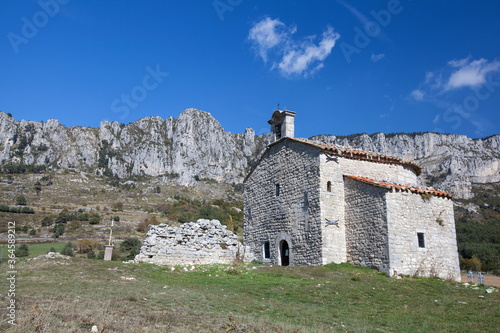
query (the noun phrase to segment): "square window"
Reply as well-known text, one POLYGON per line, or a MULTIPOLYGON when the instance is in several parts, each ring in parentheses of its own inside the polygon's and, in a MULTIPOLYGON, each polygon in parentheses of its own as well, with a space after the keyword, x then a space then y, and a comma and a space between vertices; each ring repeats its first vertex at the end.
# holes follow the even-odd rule
POLYGON ((425 244, 424 233, 417 233, 418 243, 419 248, 425 248, 425 244))
POLYGON ((264 259, 270 259, 270 243, 269 241, 265 241, 263 244, 263 251, 264 259))

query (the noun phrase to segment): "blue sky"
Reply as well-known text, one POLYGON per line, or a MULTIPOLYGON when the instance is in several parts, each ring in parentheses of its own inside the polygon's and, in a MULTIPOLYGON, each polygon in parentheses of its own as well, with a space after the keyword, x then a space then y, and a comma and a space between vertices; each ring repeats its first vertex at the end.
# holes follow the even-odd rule
POLYGON ((59 119, 64 125, 97 127, 103 119, 129 123, 146 116, 177 117, 184 109, 193 107, 209 112, 230 132, 240 133, 250 126, 259 134, 269 132, 267 121, 276 107, 296 111, 296 136, 307 137, 317 134, 334 134, 410 132, 433 131, 483 137, 500 132, 500 1, 458 1, 393 0, 375 1, 347 0, 329 1, 209 0, 205 1, 1 0, 0 5, 0 110, 12 113, 16 119, 36 120, 59 119))

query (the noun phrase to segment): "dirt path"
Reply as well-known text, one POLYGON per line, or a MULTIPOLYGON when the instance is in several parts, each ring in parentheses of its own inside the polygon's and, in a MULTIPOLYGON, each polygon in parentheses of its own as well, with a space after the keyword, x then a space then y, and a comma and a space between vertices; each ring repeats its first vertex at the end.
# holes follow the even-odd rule
MULTIPOLYGON (((484 284, 490 286, 500 287, 500 278, 499 276, 489 275, 484 275, 484 284)), ((466 282, 471 283, 471 279, 467 278, 467 274, 462 274, 462 279, 461 277, 462 282, 466 282)), ((474 283, 477 283, 477 274, 475 274, 474 277, 474 283)))

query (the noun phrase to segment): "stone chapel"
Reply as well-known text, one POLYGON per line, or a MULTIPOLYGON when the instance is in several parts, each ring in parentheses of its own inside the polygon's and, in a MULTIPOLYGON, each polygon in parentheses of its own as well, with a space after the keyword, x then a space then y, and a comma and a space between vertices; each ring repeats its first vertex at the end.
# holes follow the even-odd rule
POLYGON ((265 150, 245 179, 244 241, 258 261, 280 265, 320 265, 346 262, 377 269, 390 275, 430 276, 459 281, 460 275, 453 207, 451 195, 445 192, 417 187, 417 178, 421 172, 421 167, 412 162, 389 156, 294 137, 294 122, 295 112, 276 110, 269 121, 274 140, 265 150))

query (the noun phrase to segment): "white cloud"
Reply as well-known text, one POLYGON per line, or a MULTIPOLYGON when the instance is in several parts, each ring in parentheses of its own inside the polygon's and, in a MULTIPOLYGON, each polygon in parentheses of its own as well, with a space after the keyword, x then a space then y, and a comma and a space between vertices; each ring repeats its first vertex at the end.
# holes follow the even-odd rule
POLYGON ((309 75, 320 69, 324 66, 323 62, 330 53, 339 37, 341 37, 338 34, 334 33, 333 28, 329 27, 323 34, 320 43, 316 45, 309 41, 303 43, 299 46, 295 46, 295 48, 285 51, 282 59, 278 66, 279 69, 287 76, 295 74, 301 75, 305 73, 309 70, 309 75))
POLYGON ((414 100, 421 101, 424 99, 424 95, 423 91, 419 89, 416 89, 412 91, 410 95, 414 100))
POLYGON ((385 54, 372 54, 371 59, 373 62, 377 62, 385 57, 385 54))
POLYGON ((458 69, 451 74, 446 85, 446 90, 456 89, 466 87, 474 88, 485 83, 486 81, 486 76, 491 72, 500 71, 500 61, 489 62, 484 58, 470 62, 470 58, 465 59, 457 60, 453 60, 448 63, 451 66, 458 69))
POLYGON ((254 25, 250 30, 248 38, 253 42, 257 49, 259 56, 267 63, 268 52, 277 45, 285 43, 288 39, 290 35, 294 33, 296 29, 292 27, 289 31, 286 31, 285 24, 278 19, 272 19, 267 17, 254 25))
POLYGON ((340 0, 337 1, 342 5, 354 15, 363 26, 364 26, 369 23, 370 20, 367 17, 354 7, 344 1, 340 0))
POLYGON ((448 126, 455 130, 465 121, 469 122, 475 129, 477 134, 483 133, 486 130, 489 123, 487 119, 481 118, 477 110, 484 99, 488 97, 495 92, 491 88, 491 75, 500 73, 500 60, 489 60, 482 58, 474 60, 470 57, 462 59, 455 59, 448 61, 446 66, 426 73, 424 81, 418 85, 418 87, 410 92, 409 97, 414 100, 419 101, 430 102, 443 111, 434 117, 433 123, 436 125, 440 124, 448 126), (470 88, 469 92, 458 91, 464 88, 470 88))
POLYGON ((310 36, 301 41, 293 40, 292 35, 298 30, 294 26, 288 27, 278 19, 272 19, 267 17, 256 23, 250 30, 248 38, 253 44, 259 55, 266 63, 271 54, 274 58, 271 68, 278 68, 282 75, 288 77, 296 75, 306 77, 324 67, 324 61, 330 54, 336 42, 340 38, 339 34, 334 32, 333 28, 329 27, 322 35, 321 39, 318 44, 314 43, 315 36, 310 36))

